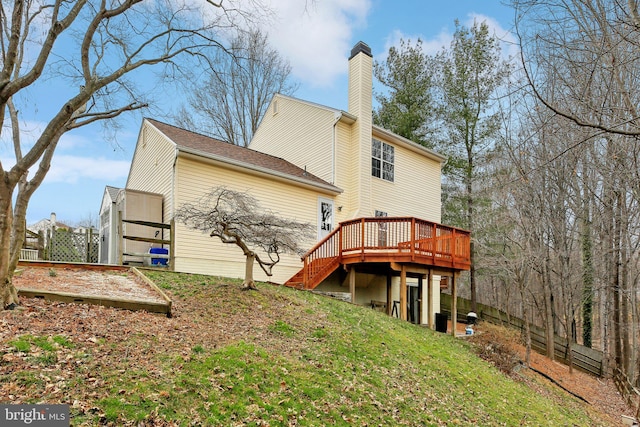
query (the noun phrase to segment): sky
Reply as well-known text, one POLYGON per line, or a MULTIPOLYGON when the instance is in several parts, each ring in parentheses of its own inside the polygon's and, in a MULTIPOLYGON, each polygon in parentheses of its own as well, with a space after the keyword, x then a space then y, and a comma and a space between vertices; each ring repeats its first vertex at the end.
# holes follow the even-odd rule
MULTIPOLYGON (((497 37, 504 41, 503 52, 505 56, 516 53, 512 33, 513 11, 499 0, 335 0, 263 0, 271 5, 274 14, 264 29, 269 35, 270 42, 292 66, 292 80, 300 85, 294 96, 302 99, 340 109, 347 110, 347 82, 348 58, 351 48, 361 40, 370 46, 375 60, 383 61, 390 46, 399 44, 400 39, 421 39, 428 53, 435 53, 450 44, 456 19, 463 25, 471 26, 474 21, 486 21, 497 37)), ((159 106, 153 110, 121 117, 119 121, 119 129, 115 135, 106 136, 100 125, 91 125, 67 133, 61 140, 52 162, 52 166, 44 182, 32 197, 27 213, 28 225, 48 217, 54 211, 59 221, 72 225, 92 219, 96 224, 105 186, 125 187, 142 117, 152 117, 170 123, 168 106, 159 106)), ((5 166, 11 164, 11 147, 5 142, 0 147, 0 158, 5 166)), ((51 93, 33 95, 37 104, 44 110, 51 93)), ((32 122, 26 122, 26 129, 39 129, 42 125, 35 116, 32 122)))

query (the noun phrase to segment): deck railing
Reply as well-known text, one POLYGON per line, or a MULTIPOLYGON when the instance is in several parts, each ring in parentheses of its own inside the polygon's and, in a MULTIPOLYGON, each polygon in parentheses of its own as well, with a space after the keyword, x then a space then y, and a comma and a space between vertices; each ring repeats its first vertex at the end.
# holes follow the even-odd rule
POLYGON ((304 264, 304 283, 310 283, 337 265, 344 262, 364 262, 375 257, 405 262, 412 262, 467 271, 470 267, 470 232, 465 230, 411 217, 376 217, 355 219, 343 222, 330 234, 311 249, 303 256, 304 264))

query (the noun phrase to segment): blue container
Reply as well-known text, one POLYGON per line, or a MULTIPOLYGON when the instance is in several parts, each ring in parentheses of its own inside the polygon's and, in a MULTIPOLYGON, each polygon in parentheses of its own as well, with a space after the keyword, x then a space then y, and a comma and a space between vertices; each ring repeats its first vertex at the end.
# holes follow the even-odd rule
MULTIPOLYGON (((162 258, 151 258, 151 264, 154 265, 161 265, 166 266, 168 262, 168 259, 162 258)), ((168 255, 168 249, 164 248, 150 248, 149 253, 154 254, 159 254, 168 255)))

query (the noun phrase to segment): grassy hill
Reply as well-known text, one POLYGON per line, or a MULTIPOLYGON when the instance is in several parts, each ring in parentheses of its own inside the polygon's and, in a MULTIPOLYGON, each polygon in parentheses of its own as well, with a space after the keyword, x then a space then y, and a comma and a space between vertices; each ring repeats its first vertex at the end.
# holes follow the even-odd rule
POLYGON ((466 341, 390 318, 381 313, 305 292, 261 283, 259 292, 241 292, 237 281, 211 277, 150 271, 148 275, 174 299, 174 317, 170 319, 157 315, 81 305, 69 305, 32 300, 25 301, 28 311, 2 313, 0 399, 3 403, 70 403, 73 425, 271 425, 303 425, 518 426, 591 426, 610 425, 578 400, 558 391, 539 382, 537 392, 522 382, 512 380, 476 356, 466 341))

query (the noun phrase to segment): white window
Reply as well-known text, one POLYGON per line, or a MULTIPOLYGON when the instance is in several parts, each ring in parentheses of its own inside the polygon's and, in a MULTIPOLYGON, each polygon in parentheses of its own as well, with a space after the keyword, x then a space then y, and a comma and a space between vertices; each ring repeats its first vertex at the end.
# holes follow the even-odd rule
POLYGON ((372 176, 380 178, 392 182, 394 181, 394 147, 390 145, 375 139, 372 139, 372 176))
POLYGON ((328 235, 333 229, 334 208, 334 204, 332 200, 323 198, 318 198, 318 235, 319 239, 322 239, 328 235))

